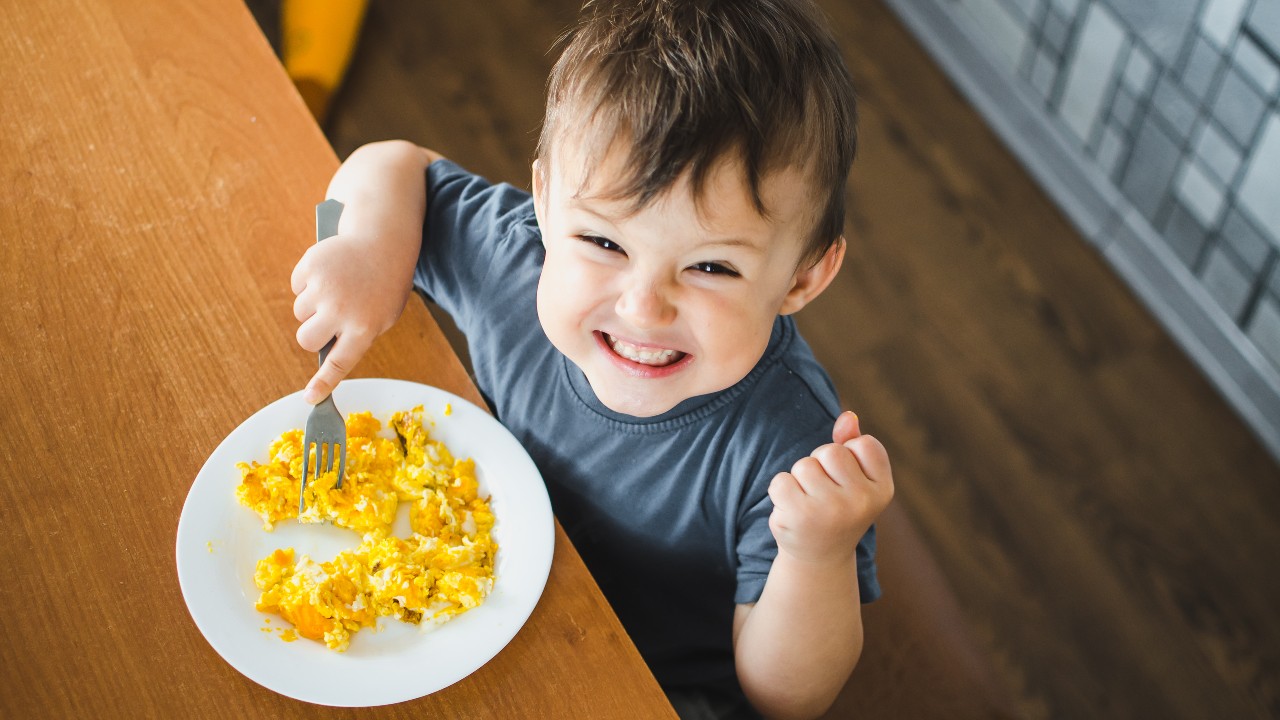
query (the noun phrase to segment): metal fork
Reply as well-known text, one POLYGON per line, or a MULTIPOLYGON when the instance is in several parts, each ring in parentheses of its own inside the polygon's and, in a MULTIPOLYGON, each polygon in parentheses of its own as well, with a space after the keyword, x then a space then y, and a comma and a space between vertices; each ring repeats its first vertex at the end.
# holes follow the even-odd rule
MULTIPOLYGON (((306 423, 303 446, 304 453, 298 515, 303 515, 306 505, 305 492, 309 477, 313 443, 315 447, 315 479, 332 470, 336 460, 338 469, 335 488, 341 488, 345 470, 346 430, 345 423, 330 394, 313 408, 306 423)), ((343 208, 342 202, 330 198, 316 206, 317 243, 337 234, 338 224, 343 208)), ((319 351, 319 363, 321 367, 337 338, 333 338, 319 351)))

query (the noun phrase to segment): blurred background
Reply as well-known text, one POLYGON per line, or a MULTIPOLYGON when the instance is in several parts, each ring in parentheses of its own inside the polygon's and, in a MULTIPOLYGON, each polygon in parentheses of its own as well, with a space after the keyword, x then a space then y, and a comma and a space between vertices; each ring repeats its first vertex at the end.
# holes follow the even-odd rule
MULTIPOLYGON (((1268 0, 881 0, 820 1, 830 18, 860 93, 860 150, 850 183, 849 254, 838 282, 798 317, 803 332, 867 431, 884 440, 894 462, 898 499, 882 521, 881 560, 886 596, 867 610, 868 651, 831 717, 1280 718, 1280 470, 1280 267, 1280 2, 1268 0)), ((553 42, 577 14, 574 0, 468 3, 386 0, 333 7, 252 0, 249 5, 342 159, 363 142, 402 137, 433 148, 488 178, 527 188, 553 42)))

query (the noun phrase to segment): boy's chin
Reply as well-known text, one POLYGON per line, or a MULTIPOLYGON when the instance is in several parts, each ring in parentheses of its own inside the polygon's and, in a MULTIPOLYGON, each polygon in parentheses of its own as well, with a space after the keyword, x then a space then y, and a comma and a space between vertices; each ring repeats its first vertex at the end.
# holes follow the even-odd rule
POLYGON ((659 388, 645 388, 642 381, 639 387, 628 387, 594 377, 592 371, 585 372, 588 383, 599 402, 613 412, 638 418, 647 418, 657 416, 669 411, 682 401, 683 397, 666 397, 671 394, 653 392, 659 388))
POLYGON ((600 393, 593 383, 593 388, 596 392, 596 396, 605 407, 614 412, 639 418, 647 418, 657 416, 667 412, 676 406, 679 401, 664 401, 647 394, 641 395, 634 395, 627 393, 600 393))

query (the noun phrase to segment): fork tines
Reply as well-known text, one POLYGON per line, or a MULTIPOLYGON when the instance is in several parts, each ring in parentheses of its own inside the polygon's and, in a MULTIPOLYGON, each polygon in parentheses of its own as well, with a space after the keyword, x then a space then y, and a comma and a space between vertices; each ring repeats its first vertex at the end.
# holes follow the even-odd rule
POLYGON ((306 500, 305 492, 309 481, 318 479, 325 474, 337 468, 337 475, 334 488, 341 489, 345 473, 345 442, 319 442, 309 439, 304 442, 304 452, 299 504, 299 516, 305 512, 306 500), (311 471, 313 457, 315 466, 314 477, 311 471))

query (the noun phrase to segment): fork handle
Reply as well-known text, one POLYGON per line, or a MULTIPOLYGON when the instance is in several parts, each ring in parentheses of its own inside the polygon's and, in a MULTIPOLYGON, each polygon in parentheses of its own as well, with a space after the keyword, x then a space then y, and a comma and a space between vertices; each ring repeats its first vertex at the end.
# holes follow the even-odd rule
MULTIPOLYGON (((330 198, 316 205, 316 239, 317 243, 338 234, 339 222, 344 206, 340 201, 330 198)), ((336 341, 336 337, 330 340, 319 352, 319 365, 323 366, 326 358, 336 341)))
POLYGON ((330 198, 316 205, 316 229, 317 235, 316 242, 318 243, 337 234, 339 222, 344 206, 340 201, 330 198))

